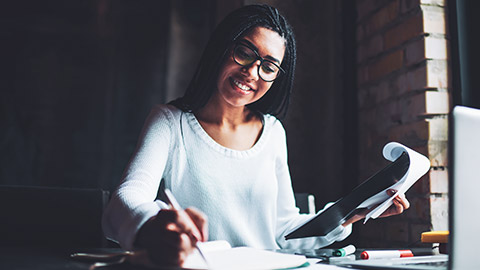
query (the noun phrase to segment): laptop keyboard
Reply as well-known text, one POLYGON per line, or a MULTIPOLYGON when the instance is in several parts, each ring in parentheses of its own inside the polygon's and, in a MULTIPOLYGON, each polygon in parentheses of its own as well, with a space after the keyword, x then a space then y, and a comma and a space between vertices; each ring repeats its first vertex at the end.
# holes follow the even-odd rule
POLYGON ((439 261, 435 262, 422 262, 409 264, 409 265, 413 265, 430 266, 446 267, 448 266, 448 262, 446 261, 439 261))

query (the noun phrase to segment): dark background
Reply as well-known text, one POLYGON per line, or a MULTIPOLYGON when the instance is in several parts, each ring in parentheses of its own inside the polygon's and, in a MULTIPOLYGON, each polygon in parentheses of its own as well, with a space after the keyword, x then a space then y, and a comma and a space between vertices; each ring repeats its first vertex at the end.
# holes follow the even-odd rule
POLYGON ((10 1, 3 4, 2 25, 7 26, 2 39, 2 54, 6 56, 5 78, 1 101, 0 168, 0 183, 7 184, 78 187, 93 187, 110 188, 114 179, 119 179, 126 161, 133 150, 143 121, 153 104, 164 101, 165 95, 163 91, 166 79, 166 53, 169 29, 169 1, 163 1, 110 1, 10 1))
POLYGON ((230 11, 242 5, 257 2, 269 3, 279 8, 293 26, 297 38, 298 62, 294 91, 288 117, 283 122, 287 132, 290 168, 295 191, 316 194, 318 207, 335 200, 352 189, 356 182, 356 140, 355 1, 315 0, 293 1, 242 1, 188 0, 168 1, 146 0, 139 1, 127 0, 20 0, 16 1, 1 1, 0 14, 0 49, 2 78, 0 100, 0 184, 61 187, 114 189, 118 185, 123 171, 133 151, 144 120, 154 104, 167 102, 181 95, 193 72, 209 35, 217 23, 230 11))

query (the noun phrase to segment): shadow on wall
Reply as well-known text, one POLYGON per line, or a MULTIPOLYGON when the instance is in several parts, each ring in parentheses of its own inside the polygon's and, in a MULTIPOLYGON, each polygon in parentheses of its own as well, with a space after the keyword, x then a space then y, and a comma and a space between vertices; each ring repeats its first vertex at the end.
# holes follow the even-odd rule
POLYGON ((6 60, 3 64, 7 75, 0 103, 0 184, 76 187, 97 187, 108 188, 117 183, 129 157, 134 148, 143 122, 153 104, 164 101, 163 90, 165 85, 166 51, 168 38, 170 1, 143 1, 142 6, 126 0, 116 1, 44 1, 27 0, 23 1, 10 1, 2 6, 2 20, 9 24, 0 48, 6 55, 6 60))

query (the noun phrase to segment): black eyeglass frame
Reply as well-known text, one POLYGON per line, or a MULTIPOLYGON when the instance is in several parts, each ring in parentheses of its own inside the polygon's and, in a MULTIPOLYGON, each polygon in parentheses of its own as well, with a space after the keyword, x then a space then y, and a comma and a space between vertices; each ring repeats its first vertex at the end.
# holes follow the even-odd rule
POLYGON ((258 76, 264 81, 267 82, 272 82, 276 80, 281 74, 286 73, 279 65, 272 61, 261 57, 257 51, 246 44, 242 43, 236 43, 233 49, 232 53, 232 57, 234 61, 234 62, 243 67, 246 67, 251 65, 257 61, 257 59, 261 61, 259 66, 257 69, 258 76), (236 49, 240 46, 243 46, 248 48, 254 52, 256 56, 256 57, 251 63, 246 65, 241 65, 243 64, 239 63, 235 57, 235 53, 236 49), (260 74, 260 69, 262 65, 264 62, 268 62, 272 64, 277 67, 279 71, 276 76, 273 80, 265 80, 260 74))

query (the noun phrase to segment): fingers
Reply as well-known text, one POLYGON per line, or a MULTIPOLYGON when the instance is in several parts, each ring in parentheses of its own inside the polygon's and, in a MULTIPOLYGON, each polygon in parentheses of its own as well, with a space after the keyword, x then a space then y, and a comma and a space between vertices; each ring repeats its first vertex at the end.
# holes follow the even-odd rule
POLYGON ((406 198, 405 194, 398 194, 394 199, 394 201, 396 201, 400 204, 402 205, 405 210, 409 208, 410 207, 410 203, 409 202, 406 198))
POLYGON ((193 243, 193 245, 195 245, 197 241, 201 241, 203 239, 202 234, 199 230, 197 226, 192 219, 189 214, 185 211, 178 211, 178 217, 176 221, 175 225, 179 227, 180 231, 183 233, 185 233, 190 236, 193 243))
POLYGON ((190 237, 185 234, 176 234, 180 237, 179 242, 184 243, 179 246, 170 245, 166 246, 158 246, 151 248, 147 249, 149 259, 154 263, 158 265, 165 266, 181 266, 189 255, 194 251, 190 244, 190 237))
POLYGON ((188 230, 191 226, 187 224, 189 219, 191 224, 192 222, 189 218, 185 219, 186 213, 168 209, 160 210, 156 216, 146 222, 141 228, 137 234, 137 238, 135 243, 138 247, 145 248, 151 261, 160 265, 167 265, 180 266, 188 255, 193 252, 195 246, 196 240, 192 239, 191 235, 188 230), (182 217, 181 213, 185 215, 182 217))
POLYGON ((394 203, 397 202, 397 204, 402 206, 404 210, 408 209, 410 207, 410 203, 409 202, 406 198, 405 194, 401 193, 397 193, 397 190, 393 189, 389 189, 388 191, 387 189, 387 194, 390 196, 397 194, 397 195, 393 200, 394 203))
POLYGON ((181 245, 181 241, 180 234, 184 233, 183 226, 179 220, 179 215, 176 211, 168 210, 161 210, 156 216, 145 223, 142 227, 137 234, 138 241, 141 247, 152 248, 156 246, 162 245, 166 245, 175 247, 181 245))
POLYGON ((190 217, 194 223, 197 228, 199 229, 201 236, 200 242, 201 241, 207 241, 208 239, 208 221, 207 216, 198 210, 194 208, 189 208, 185 209, 185 211, 190 217))
POLYGON ((401 193, 397 193, 398 191, 394 189, 390 189, 386 191, 389 196, 395 196, 392 201, 393 205, 383 214, 380 216, 384 217, 401 214, 405 210, 409 208, 410 207, 410 203, 409 202, 406 198, 405 194, 401 193))
POLYGON ((397 215, 403 213, 403 212, 405 209, 402 203, 400 202, 395 198, 392 202, 393 202, 393 207, 390 212, 389 214, 392 215, 397 215))

